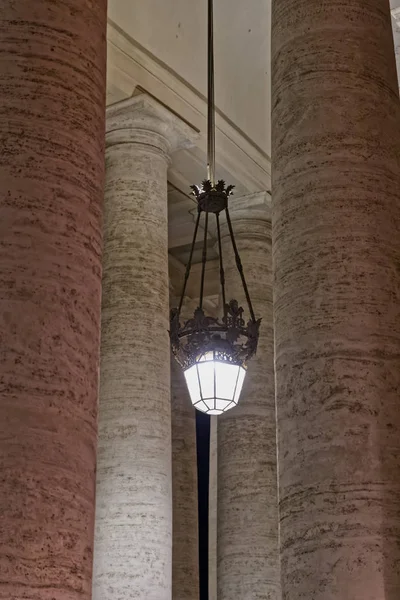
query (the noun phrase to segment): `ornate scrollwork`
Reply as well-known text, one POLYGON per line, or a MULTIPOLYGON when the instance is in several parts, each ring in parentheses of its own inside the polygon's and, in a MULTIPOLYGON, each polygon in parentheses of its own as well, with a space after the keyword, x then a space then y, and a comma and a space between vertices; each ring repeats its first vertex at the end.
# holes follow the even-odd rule
POLYGON ((210 351, 215 351, 221 360, 235 364, 245 365, 251 356, 255 354, 257 347, 261 319, 254 321, 250 320, 246 326, 243 316, 243 309, 236 300, 232 300, 225 306, 225 315, 222 320, 206 316, 202 308, 198 307, 195 311, 193 316, 181 325, 179 319, 179 313, 176 309, 171 311, 170 327, 170 337, 172 350, 177 360, 185 370, 195 363, 199 356, 210 351))
POLYGON ((251 358, 256 353, 258 344, 259 334, 259 330, 262 318, 253 321, 249 320, 247 326, 247 337, 246 348, 248 353, 247 356, 247 360, 251 358))
POLYGON ((202 308, 198 307, 195 311, 193 317, 186 322, 184 326, 184 330, 195 332, 201 332, 218 323, 218 319, 211 317, 207 317, 204 312, 202 308))

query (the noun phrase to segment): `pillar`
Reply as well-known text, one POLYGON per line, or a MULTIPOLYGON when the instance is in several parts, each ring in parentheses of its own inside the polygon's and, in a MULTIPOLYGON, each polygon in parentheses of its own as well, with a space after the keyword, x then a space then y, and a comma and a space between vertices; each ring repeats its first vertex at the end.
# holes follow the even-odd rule
POLYGON ((101 280, 101 212, 104 160, 104 116, 106 45, 106 2, 102 0, 93 5, 83 0, 49 1, 5 0, 1 6, 0 65, 0 182, 1 192, 0 227, 0 319, 1 342, 0 363, 1 398, 0 407, 0 599, 89 600, 91 594, 97 419, 97 400, 101 280))
POLYGON ((281 553, 283 600, 393 600, 400 595, 400 268, 400 111, 388 0, 329 0, 275 0, 273 7, 272 40, 273 67, 272 120, 273 190, 273 235, 276 386, 278 418, 281 553))
POLYGON ((195 410, 191 403, 186 383, 182 369, 173 356, 171 356, 171 402, 172 458, 173 521, 172 570, 172 600, 199 600, 199 565, 197 470, 195 410))
POLYGON ((107 111, 102 327, 96 520, 94 576, 94 600, 124 600, 129 597, 144 600, 171 600, 172 517, 171 472, 170 355, 169 350, 169 295, 167 249, 167 169, 171 152, 188 144, 193 135, 191 128, 150 97, 140 95, 110 107, 107 111))
MULTIPOLYGON (((218 600, 231 600, 236 597, 245 600, 277 600, 279 596, 277 489, 276 468, 276 429, 273 356, 272 289, 271 234, 270 209, 266 192, 230 200, 230 212, 236 241, 241 258, 256 316, 263 318, 257 354, 250 362, 239 405, 218 418, 218 505, 217 574, 218 600)), ((226 283, 227 301, 235 297, 245 310, 245 317, 250 318, 226 225, 222 229, 222 241, 226 283)))

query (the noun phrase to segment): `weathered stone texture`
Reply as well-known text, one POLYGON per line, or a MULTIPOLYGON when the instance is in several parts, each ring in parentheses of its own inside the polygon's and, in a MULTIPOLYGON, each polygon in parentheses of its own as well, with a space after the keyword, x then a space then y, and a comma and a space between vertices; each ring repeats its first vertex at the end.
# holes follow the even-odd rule
POLYGON ((169 343, 169 296, 167 250, 167 169, 170 152, 185 142, 189 128, 155 102, 145 96, 138 96, 108 109, 107 115, 102 324, 98 463, 94 576, 94 600, 125 600, 130 597, 152 600, 171 600, 172 519, 171 468, 170 360, 169 343))
MULTIPOLYGON (((256 316, 263 318, 257 355, 249 363, 249 367, 239 405, 218 418, 218 505, 217 574, 218 600, 231 600, 236 597, 245 600, 277 600, 279 596, 277 481, 276 472, 276 427, 273 358, 271 231, 270 212, 265 204, 265 194, 261 194, 259 208, 247 206, 245 200, 237 199, 231 201, 231 215, 237 245, 239 250, 256 316)), ((227 301, 235 297, 245 310, 245 318, 250 317, 226 226, 223 226, 223 251, 227 290, 227 301)))
POLYGON ((82 600, 90 598, 93 542, 101 273, 101 212, 104 160, 104 130, 106 1, 93 4, 80 0, 50 1, 6 0, 1 4, 0 21, 0 343, 0 430, 0 598, 8 600, 82 600))
POLYGON ((172 355, 171 360, 171 400, 172 466, 173 513, 172 581, 172 599, 177 600, 199 600, 198 513, 197 474, 196 431, 195 410, 191 403, 186 383, 182 369, 172 355))
POLYGON ((275 348, 278 421, 282 585, 284 600, 395 600, 400 594, 400 247, 400 112, 388 0, 280 0, 273 3, 272 43, 273 55, 273 259, 275 267, 275 348))

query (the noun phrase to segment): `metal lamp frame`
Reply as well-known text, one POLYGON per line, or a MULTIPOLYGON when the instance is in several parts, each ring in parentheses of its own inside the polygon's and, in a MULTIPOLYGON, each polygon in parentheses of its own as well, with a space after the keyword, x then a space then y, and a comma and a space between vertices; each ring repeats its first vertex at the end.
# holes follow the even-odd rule
POLYGON ((248 360, 256 353, 261 319, 256 319, 245 278, 242 264, 235 239, 228 207, 229 198, 235 186, 225 184, 223 180, 215 181, 215 114, 213 20, 213 0, 208 0, 208 109, 207 132, 207 179, 203 181, 201 187, 195 185, 190 186, 197 201, 197 215, 192 243, 184 278, 183 287, 178 308, 171 310, 170 321, 170 330, 171 348, 177 360, 184 370, 196 363, 200 356, 212 351, 218 360, 245 367, 248 360), (223 315, 221 319, 205 315, 203 308, 204 285, 207 256, 207 240, 210 215, 215 215, 219 255, 221 297, 223 308, 223 315), (246 299, 250 317, 247 324, 243 317, 244 310, 235 299, 226 303, 225 278, 221 237, 220 216, 222 212, 225 216, 239 274, 246 299), (199 299, 199 304, 192 317, 181 324, 180 318, 199 228, 200 220, 204 212, 204 230, 199 299))

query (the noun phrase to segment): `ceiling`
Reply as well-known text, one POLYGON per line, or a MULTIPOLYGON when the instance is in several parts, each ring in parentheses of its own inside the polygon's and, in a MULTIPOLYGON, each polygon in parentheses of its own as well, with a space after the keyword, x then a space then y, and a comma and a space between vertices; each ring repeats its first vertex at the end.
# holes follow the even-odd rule
MULTIPOLYGON (((206 172, 206 93, 207 37, 206 32, 207 0, 108 0, 108 27, 107 104, 112 104, 140 92, 147 92, 180 116, 200 133, 195 148, 179 151, 174 154, 168 177, 170 279, 174 288, 178 289, 182 280, 193 231, 193 211, 195 204, 189 186, 204 179, 206 172)), ((239 0, 214 0, 216 105, 217 109, 216 130, 217 177, 236 185, 236 198, 262 191, 270 192, 270 22, 271 0, 252 0, 246 3, 239 0)), ((218 292, 218 270, 214 239, 209 235, 209 284, 205 290, 210 302, 215 304, 218 292)), ((400 0, 391 0, 395 45, 400 76, 400 0)), ((198 293, 194 285, 189 282, 189 297, 195 298, 198 293)), ((200 262, 201 252, 197 250, 194 257, 194 263, 200 262)))
MULTIPOLYGON (((235 126, 266 154, 270 153, 269 117, 270 111, 270 0, 256 0, 246 3, 236 0, 215 0, 214 5, 216 91, 216 102, 219 109, 235 126)), ((204 97, 206 93, 207 39, 207 0, 129 0, 108 0, 108 15, 110 24, 119 28, 131 43, 138 45, 163 66, 204 97)))

